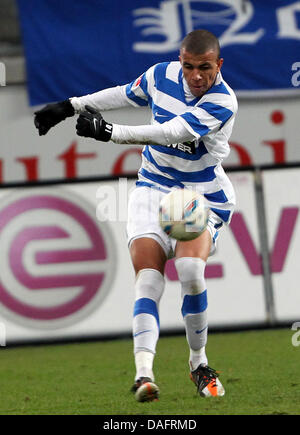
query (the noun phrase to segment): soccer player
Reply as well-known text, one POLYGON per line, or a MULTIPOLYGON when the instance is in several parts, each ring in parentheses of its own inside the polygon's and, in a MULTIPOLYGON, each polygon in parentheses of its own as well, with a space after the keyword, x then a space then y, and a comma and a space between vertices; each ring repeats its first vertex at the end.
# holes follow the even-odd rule
POLYGON ((220 71, 223 63, 218 40, 213 34, 205 30, 195 30, 187 35, 181 44, 179 61, 159 63, 153 66, 130 84, 103 90, 93 94, 49 105, 36 113, 35 124, 41 135, 46 134, 49 129, 68 116, 79 114, 76 128, 79 136, 90 137, 103 142, 110 141, 121 144, 145 144, 135 189, 129 198, 127 232, 131 257, 136 276, 133 333, 136 372, 134 388, 137 400, 148 401, 156 399, 159 393, 153 374, 153 364, 159 332, 159 303, 164 290, 164 267, 169 256, 175 254, 175 264, 181 285, 182 311, 189 348, 189 364, 190 376, 201 396, 222 396, 225 392, 216 371, 209 366, 205 350, 208 326, 207 313, 207 291, 204 273, 208 257, 214 253, 219 232, 222 227, 230 222, 235 202, 234 190, 221 165, 222 161, 229 153, 228 141, 231 134, 237 110, 237 102, 234 92, 223 79, 220 71), (206 230, 197 238, 191 241, 177 241, 169 238, 159 226, 158 214, 160 199, 173 189, 185 187, 194 189, 205 195, 210 208, 209 222, 206 230), (108 124, 99 112, 131 105, 136 107, 149 105, 152 111, 152 120, 150 125, 135 126, 108 124))

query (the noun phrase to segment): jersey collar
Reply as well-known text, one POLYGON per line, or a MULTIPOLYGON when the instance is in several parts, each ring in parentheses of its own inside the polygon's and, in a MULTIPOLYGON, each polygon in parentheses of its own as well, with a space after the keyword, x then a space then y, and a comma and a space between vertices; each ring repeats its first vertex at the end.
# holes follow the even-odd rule
MULTIPOLYGON (((195 106, 201 99, 205 94, 201 97, 194 97, 190 90, 188 85, 183 75, 182 68, 180 68, 178 79, 180 89, 183 99, 188 106, 195 106)), ((207 92, 215 86, 218 85, 222 82, 222 76, 221 72, 218 72, 215 81, 211 87, 207 92)))

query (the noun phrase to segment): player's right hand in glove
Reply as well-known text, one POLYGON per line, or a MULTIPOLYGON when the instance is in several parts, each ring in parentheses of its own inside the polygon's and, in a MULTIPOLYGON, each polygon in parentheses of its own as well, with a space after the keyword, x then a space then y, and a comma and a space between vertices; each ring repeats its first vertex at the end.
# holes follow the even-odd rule
POLYGON ((69 99, 61 102, 49 104, 40 110, 36 111, 35 114, 34 123, 39 132, 39 136, 46 135, 49 130, 60 122, 64 120, 68 117, 74 116, 75 111, 69 99))
POLYGON ((105 121, 102 116, 99 112, 90 106, 86 105, 85 108, 86 110, 82 113, 80 115, 77 121, 76 128, 78 136, 93 138, 100 141, 107 142, 111 140, 112 134, 113 125, 105 121))

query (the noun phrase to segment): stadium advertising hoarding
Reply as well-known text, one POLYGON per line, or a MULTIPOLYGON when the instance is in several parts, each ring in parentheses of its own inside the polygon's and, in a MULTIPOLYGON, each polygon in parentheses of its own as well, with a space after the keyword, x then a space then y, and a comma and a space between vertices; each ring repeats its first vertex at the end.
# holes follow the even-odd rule
POLYGON ((128 264, 125 235, 121 224, 116 227, 108 222, 99 222, 96 217, 96 194, 99 184, 81 185, 49 186, 45 188, 5 190, 1 190, 1 285, 0 292, 2 321, 6 326, 7 342, 16 340, 25 341, 37 339, 82 337, 110 333, 119 333, 128 329, 128 320, 130 316, 131 293, 127 291, 127 282, 133 280, 129 267, 124 270, 124 262, 128 264), (116 313, 116 318, 112 322, 112 313, 116 313), (124 289, 124 273, 127 281, 124 289), (120 250, 119 245, 125 247, 120 250))
MULTIPOLYGON (((0 320, 6 327, 7 343, 16 341, 53 340, 124 334, 130 334, 134 301, 134 274, 127 247, 126 234, 126 213, 128 194, 134 184, 133 180, 122 180, 102 183, 76 183, 0 190, 0 210, 1 224, 0 233, 1 253, 0 320)), ((230 228, 221 235, 217 254, 209 260, 206 272, 208 292, 210 327, 227 327, 254 324, 264 324, 267 320, 265 303, 256 211, 253 174, 248 172, 230 174, 236 189, 239 204, 230 228)), ((166 289, 160 305, 161 331, 176 330, 184 331, 181 313, 180 287, 173 264, 170 260, 166 270, 166 289)))
POLYGON ((283 322, 288 321, 292 318, 295 322, 300 319, 300 297, 298 275, 299 262, 300 228, 299 219, 300 197, 299 193, 300 177, 300 173, 299 169, 291 169, 287 170, 273 170, 263 172, 263 181, 265 197, 265 202, 270 258, 270 266, 272 273, 272 279, 274 299, 275 315, 275 320, 283 322))
POLYGON ((72 95, 83 95, 98 90, 99 84, 103 88, 129 83, 138 77, 151 66, 159 62, 177 60, 181 41, 187 33, 195 29, 204 28, 215 33, 220 41, 223 56, 226 60, 223 67, 225 78, 234 90, 245 96, 299 94, 299 81, 296 77, 291 81, 291 71, 297 72, 299 59, 295 58, 300 46, 300 32, 298 16, 300 9, 299 0, 269 0, 265 2, 258 0, 237 1, 233 0, 151 0, 142 3, 138 0, 133 0, 129 3, 112 0, 104 4, 98 0, 87 0, 83 2, 71 0, 44 0, 40 3, 33 0, 18 0, 19 10, 27 63, 28 86, 31 105, 41 104, 65 99, 72 95))
MULTIPOLYGON (((75 178, 133 174, 138 171, 141 161, 141 146, 125 146, 112 143, 104 144, 91 139, 83 139, 76 135, 75 128, 76 119, 70 119, 58 125, 45 136, 39 136, 33 122, 33 110, 28 107, 26 92, 24 86, 9 86, 1 90, 0 123, 0 183, 63 179, 75 178)), ((224 166, 237 166, 271 164, 282 164, 290 162, 300 161, 300 149, 297 141, 300 136, 300 125, 298 121, 299 98, 290 99, 260 100, 239 100, 239 109, 232 135, 230 139, 231 153, 228 159, 224 162, 224 166)), ((109 121, 121 124, 138 125, 149 123, 150 117, 150 111, 145 108, 130 108, 106 112, 104 117, 109 121)))

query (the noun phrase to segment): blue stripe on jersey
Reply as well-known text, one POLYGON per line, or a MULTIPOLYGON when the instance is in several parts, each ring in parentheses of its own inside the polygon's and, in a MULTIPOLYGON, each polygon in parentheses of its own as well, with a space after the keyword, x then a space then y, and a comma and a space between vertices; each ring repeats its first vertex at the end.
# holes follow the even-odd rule
POLYGON ((201 136, 203 136, 209 133, 210 130, 209 129, 206 125, 201 123, 197 117, 195 116, 190 112, 187 112, 181 115, 180 115, 192 128, 193 130, 201 136))
POLYGON ((202 312, 206 310, 208 305, 207 298, 207 289, 203 292, 195 295, 185 295, 183 301, 181 312, 182 312, 182 316, 184 317, 189 314, 197 314, 202 312))
POLYGON ((165 173, 171 176, 180 182, 207 182, 211 181, 216 178, 214 170, 215 166, 211 166, 207 167, 203 170, 199 171, 189 172, 180 171, 174 168, 167 166, 162 166, 157 163, 150 152, 149 148, 145 148, 143 154, 156 168, 165 173))
POLYGON ((216 192, 208 194, 204 194, 205 198, 209 201, 211 202, 226 203, 228 200, 226 196, 224 191, 222 190, 216 192))
POLYGON ((135 302, 134 309, 134 316, 145 313, 150 314, 154 316, 157 322, 158 328, 159 326, 159 316, 157 306, 155 301, 149 298, 140 298, 135 302))
POLYGON ((185 99, 183 89, 178 84, 171 80, 166 77, 166 70, 170 62, 164 62, 156 65, 154 72, 154 79, 156 88, 161 92, 175 98, 180 101, 185 103, 185 99))
POLYGON ((174 118, 176 115, 154 104, 152 106, 152 111, 156 121, 160 123, 161 124, 174 118))
POLYGON ((148 88, 148 83, 146 78, 146 74, 144 73, 142 76, 141 80, 139 85, 142 90, 147 97, 149 97, 148 88))
POLYGON ((232 111, 222 106, 213 103, 207 102, 204 103, 197 107, 199 107, 203 109, 208 113, 217 119, 223 122, 221 127, 223 127, 225 123, 229 120, 233 113, 232 111))
POLYGON ((220 83, 220 84, 212 86, 206 93, 206 94, 215 93, 225 94, 230 95, 230 93, 227 89, 223 82, 220 83))
POLYGON ((211 207, 211 211, 212 211, 218 216, 225 222, 227 222, 229 219, 231 212, 227 210, 223 210, 212 208, 211 207))
POLYGON ((135 84, 136 80, 126 86, 126 93, 127 97, 133 101, 140 106, 146 106, 148 105, 148 101, 141 98, 135 95, 133 91, 132 92, 131 87, 135 84))
POLYGON ((203 142, 201 140, 198 147, 196 147, 196 153, 194 154, 190 154, 173 147, 172 145, 170 146, 151 145, 150 147, 157 151, 161 152, 165 154, 171 155, 182 158, 182 159, 189 160, 193 161, 198 160, 204 155, 208 153, 208 152, 203 142))
POLYGON ((136 186, 139 187, 148 187, 153 188, 157 190, 161 191, 165 193, 169 193, 170 191, 171 190, 164 189, 155 185, 154 184, 143 181, 136 181, 136 186))
POLYGON ((143 168, 138 172, 142 175, 142 176, 154 182, 171 188, 172 187, 177 187, 184 188, 185 186, 180 181, 167 178, 167 177, 157 174, 152 173, 143 168))

